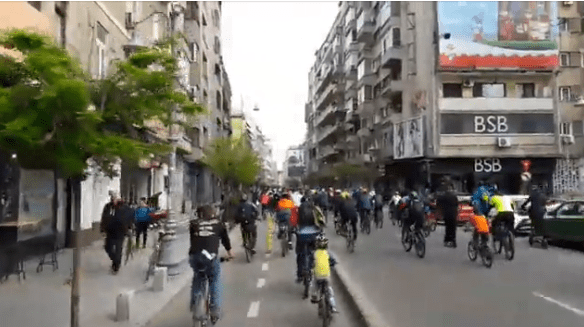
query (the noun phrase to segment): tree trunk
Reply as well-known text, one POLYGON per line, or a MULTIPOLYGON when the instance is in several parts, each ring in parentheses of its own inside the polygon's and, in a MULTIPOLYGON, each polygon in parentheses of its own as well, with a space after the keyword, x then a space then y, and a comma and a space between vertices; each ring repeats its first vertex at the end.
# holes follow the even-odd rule
POLYGON ((73 270, 71 294, 71 314, 70 327, 79 327, 80 323, 80 309, 79 305, 80 301, 80 278, 81 256, 81 241, 80 237, 81 225, 80 205, 79 201, 81 200, 79 182, 80 184, 80 179, 72 179, 72 188, 75 206, 72 208, 73 214, 73 241, 74 245, 73 254, 73 270))

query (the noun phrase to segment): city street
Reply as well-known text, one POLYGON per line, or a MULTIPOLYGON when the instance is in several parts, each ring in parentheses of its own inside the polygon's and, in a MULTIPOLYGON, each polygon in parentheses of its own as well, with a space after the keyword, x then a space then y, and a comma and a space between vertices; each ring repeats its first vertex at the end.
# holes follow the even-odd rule
POLYGON ((467 258, 466 247, 471 235, 459 229, 457 236, 458 247, 454 249, 443 247, 444 230, 441 226, 427 238, 426 258, 420 259, 412 252, 406 253, 401 244, 398 226, 392 226, 386 217, 383 229, 377 230, 373 226, 371 236, 359 234, 355 252, 351 254, 346 251, 344 237, 330 234, 332 248, 358 288, 365 294, 387 326, 396 327, 477 326, 506 326, 527 327, 546 326, 571 327, 584 325, 584 291, 583 284, 584 258, 582 253, 556 248, 545 250, 536 247, 530 248, 525 237, 516 240, 517 251, 514 261, 506 261, 502 255, 496 255, 493 268, 487 269, 478 262, 472 262, 467 258))
MULTIPOLYGON (((265 240, 266 228, 266 223, 262 222, 258 227, 257 254, 251 263, 245 262, 245 255, 241 246, 242 242, 240 232, 231 240, 236 258, 232 261, 222 264, 223 298, 225 317, 216 325, 239 327, 262 327, 281 326, 285 327, 306 326, 317 326, 322 323, 317 314, 317 305, 301 298, 302 286, 294 283, 294 276, 296 267, 294 250, 285 258, 281 257, 279 242, 274 243, 274 253, 269 256, 265 254, 266 244, 265 240)), ((190 284, 151 322, 150 327, 163 327, 192 326, 191 315, 188 309, 190 290, 190 284)), ((362 326, 338 284, 333 284, 340 313, 334 317, 333 326, 339 327, 362 326)))

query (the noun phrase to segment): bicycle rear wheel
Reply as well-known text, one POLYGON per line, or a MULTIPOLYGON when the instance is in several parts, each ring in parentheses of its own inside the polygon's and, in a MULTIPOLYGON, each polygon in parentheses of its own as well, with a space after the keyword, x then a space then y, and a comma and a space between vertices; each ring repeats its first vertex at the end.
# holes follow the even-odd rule
POLYGON ((413 245, 413 242, 412 237, 408 231, 402 231, 402 244, 406 252, 409 252, 411 249, 413 245))
POLYGON ((468 256, 471 261, 475 261, 476 260, 478 256, 478 252, 476 247, 473 241, 472 240, 468 242, 467 251, 468 256))
POLYGON ((419 258, 424 258, 426 249, 425 245, 425 241, 424 237, 420 233, 416 233, 415 247, 416 253, 419 258))
POLYGON ((503 243, 505 253, 505 257, 508 261, 513 260, 515 252, 514 243, 514 238, 513 233, 509 232, 508 230, 503 243))
POLYGON ((354 252, 355 245, 354 234, 353 234, 354 232, 352 227, 348 227, 347 230, 347 241, 346 239, 347 244, 347 248, 350 254, 354 252))
POLYGON ((328 304, 327 298, 328 294, 322 294, 321 297, 320 306, 322 311, 321 312, 322 317, 323 321, 323 327, 327 327, 330 326, 331 320, 331 314, 330 307, 328 304))
POLYGON ((492 268, 491 267, 493 263, 493 254, 491 250, 488 246, 484 246, 482 250, 481 257, 483 265, 488 268, 492 268))

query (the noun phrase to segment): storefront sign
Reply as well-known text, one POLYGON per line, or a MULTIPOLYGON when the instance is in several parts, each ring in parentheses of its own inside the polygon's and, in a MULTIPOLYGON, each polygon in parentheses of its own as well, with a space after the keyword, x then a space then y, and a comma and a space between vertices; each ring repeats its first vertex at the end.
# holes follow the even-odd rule
POLYGON ((553 134, 555 131, 554 116, 552 113, 546 114, 485 114, 463 113, 459 114, 450 113, 441 115, 441 134, 553 134))
POLYGON ((498 158, 487 158, 483 159, 475 159, 474 162, 474 171, 477 172, 482 172, 486 173, 495 172, 500 172, 502 169, 501 160, 498 158))

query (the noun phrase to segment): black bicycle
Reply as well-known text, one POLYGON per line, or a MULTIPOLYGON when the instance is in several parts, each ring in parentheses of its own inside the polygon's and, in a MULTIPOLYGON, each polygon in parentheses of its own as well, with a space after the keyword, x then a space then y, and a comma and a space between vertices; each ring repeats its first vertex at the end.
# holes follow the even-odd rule
POLYGON ((287 221, 282 221, 278 223, 278 240, 279 238, 281 243, 282 257, 285 257, 289 250, 289 231, 290 227, 287 221))
POLYGON ((515 252, 514 240, 514 236, 512 232, 507 228, 506 222, 500 222, 493 228, 493 246, 494 250, 497 254, 501 254, 504 251, 505 258, 510 261, 513 260, 515 252))
POLYGON ((488 268, 492 267, 493 261, 493 254, 488 244, 488 235, 476 235, 479 237, 474 237, 469 241, 467 250, 469 259, 472 261, 476 260, 479 254, 480 254, 482 261, 483 265, 488 268))
POLYGON ((375 210, 374 215, 374 219, 376 228, 378 229, 382 229, 383 225, 383 209, 379 210, 375 210))
POLYGON ((416 254, 419 258, 423 258, 425 255, 426 246, 425 248, 425 239, 422 231, 415 228, 415 224, 411 224, 409 228, 403 229, 402 236, 402 244, 406 252, 409 252, 414 245, 416 254))
MULTIPOLYGON (((215 318, 211 318, 209 304, 210 306, 209 279, 206 272, 206 267, 196 267, 196 273, 200 278, 199 280, 202 282, 201 293, 195 297, 195 302, 193 308, 193 320, 194 326, 199 327, 207 327, 209 322, 214 325, 216 322, 215 318)), ((227 257, 220 258, 220 262, 225 262, 231 260, 231 258, 227 257)))
POLYGON ((365 233, 369 235, 371 231, 371 226, 370 215, 368 211, 363 211, 361 215, 362 215, 361 220, 361 229, 362 233, 365 233))
POLYGON ((247 262, 250 263, 253 259, 254 252, 251 246, 252 244, 253 235, 250 231, 246 231, 243 225, 241 227, 243 239, 243 246, 245 251, 246 257, 247 262))
POLYGON ((318 303, 318 315, 322 318, 323 322, 323 327, 327 327, 330 326, 332 319, 332 306, 330 300, 329 282, 326 278, 322 280, 316 280, 318 291, 319 296, 316 303, 318 303))

